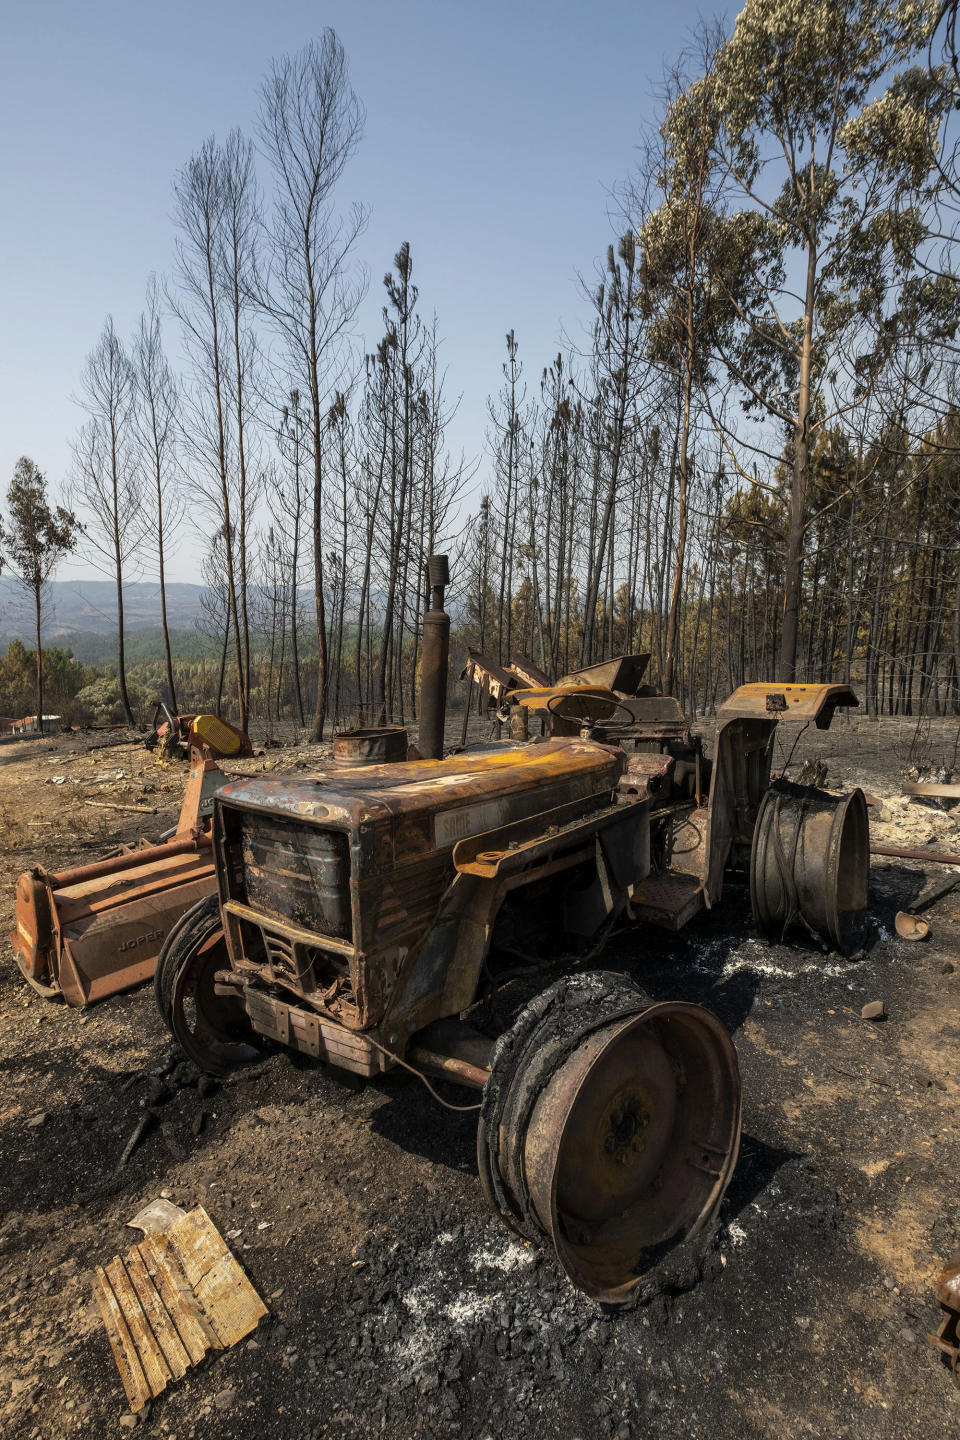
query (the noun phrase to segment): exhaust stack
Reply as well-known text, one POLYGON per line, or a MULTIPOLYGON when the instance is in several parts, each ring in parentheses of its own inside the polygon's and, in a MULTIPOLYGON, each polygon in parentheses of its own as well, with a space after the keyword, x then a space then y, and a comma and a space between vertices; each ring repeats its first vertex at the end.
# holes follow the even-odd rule
POLYGON ((447 555, 430 555, 427 561, 428 580, 432 591, 430 610, 425 613, 422 657, 419 750, 424 759, 441 759, 443 752, 448 671, 450 619, 444 609, 444 588, 449 582, 449 568, 447 555))

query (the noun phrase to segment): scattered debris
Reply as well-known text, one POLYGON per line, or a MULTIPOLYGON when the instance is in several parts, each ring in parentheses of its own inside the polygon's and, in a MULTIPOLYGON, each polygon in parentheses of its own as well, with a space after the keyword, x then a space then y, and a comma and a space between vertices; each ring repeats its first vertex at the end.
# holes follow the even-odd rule
POLYGON ((123 1168, 147 1129, 153 1117, 153 1111, 149 1108, 144 1110, 128 1140, 118 1162, 116 1169, 119 1171, 123 1168))
POLYGON ((895 858, 910 859, 932 863, 960 866, 960 854, 955 853, 933 852, 926 850, 870 844, 870 853, 895 858))
POLYGON ((811 785, 821 788, 826 784, 828 772, 828 765, 821 759, 818 757, 805 760, 795 778, 795 782, 799 785, 811 785))
POLYGON ((135 1415, 212 1349, 230 1348, 251 1333, 269 1312, 202 1205, 174 1220, 166 1230, 151 1231, 122 1258, 118 1255, 105 1267, 96 1267, 94 1293, 112 1348, 131 1410, 135 1415))
POLYGON ((956 782, 946 783, 918 782, 909 782, 902 785, 903 793, 908 796, 922 798, 938 798, 960 800, 960 783, 956 782))
POLYGON ((886 1020, 887 1016, 884 1000, 871 1001, 862 1007, 861 1014, 861 1018, 870 1021, 886 1020))
POLYGON ((909 941, 920 941, 928 938, 930 931, 930 925, 919 916, 905 911, 897 911, 895 918, 895 929, 900 938, 909 941))
POLYGON ((141 1209, 127 1224, 129 1228, 141 1229, 146 1233, 152 1233, 166 1229, 187 1213, 162 1195, 141 1209))

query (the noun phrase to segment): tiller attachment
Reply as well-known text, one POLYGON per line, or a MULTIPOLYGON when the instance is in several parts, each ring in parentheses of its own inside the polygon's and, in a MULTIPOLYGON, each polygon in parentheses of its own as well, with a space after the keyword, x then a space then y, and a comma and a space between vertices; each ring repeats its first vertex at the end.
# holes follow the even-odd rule
POLYGON ((18 965, 28 983, 44 997, 61 996, 76 1007, 125 990, 151 977, 164 937, 187 908, 216 890, 215 868, 204 814, 209 815, 213 793, 224 781, 215 763, 193 749, 191 770, 176 832, 167 843, 130 848, 109 858, 54 874, 39 867, 20 875, 16 887, 15 928, 10 937, 18 965))

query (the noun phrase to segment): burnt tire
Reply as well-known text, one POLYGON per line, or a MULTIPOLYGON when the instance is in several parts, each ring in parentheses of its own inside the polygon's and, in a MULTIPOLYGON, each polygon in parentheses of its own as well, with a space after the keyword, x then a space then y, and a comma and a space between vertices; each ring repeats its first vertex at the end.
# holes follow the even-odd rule
POLYGON ((203 898, 187 909, 170 930, 159 953, 153 981, 155 998, 159 1012, 166 1026, 170 1029, 170 1008, 173 983, 176 969, 182 959, 181 941, 187 932, 199 927, 208 928, 214 917, 219 928, 219 899, 215 894, 203 898))
POLYGON ((199 900, 182 918, 168 936, 158 961, 155 990, 163 1020, 187 1057, 208 1074, 220 1076, 261 1057, 257 1039, 239 997, 216 994, 216 972, 230 967, 216 895, 199 900))

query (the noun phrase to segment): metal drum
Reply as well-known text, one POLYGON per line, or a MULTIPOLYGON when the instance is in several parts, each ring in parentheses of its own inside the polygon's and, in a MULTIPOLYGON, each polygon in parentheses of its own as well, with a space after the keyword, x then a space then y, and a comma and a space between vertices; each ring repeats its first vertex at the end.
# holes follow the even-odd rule
POLYGON ((336 732, 333 737, 333 749, 334 765, 341 767, 352 767, 406 761, 408 745, 407 730, 402 727, 368 727, 336 732))

